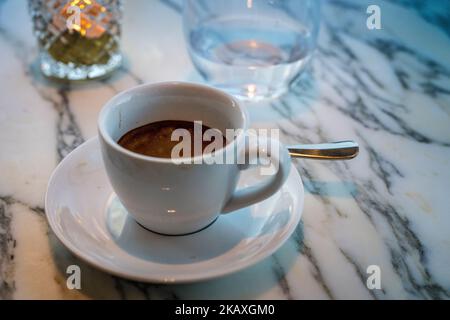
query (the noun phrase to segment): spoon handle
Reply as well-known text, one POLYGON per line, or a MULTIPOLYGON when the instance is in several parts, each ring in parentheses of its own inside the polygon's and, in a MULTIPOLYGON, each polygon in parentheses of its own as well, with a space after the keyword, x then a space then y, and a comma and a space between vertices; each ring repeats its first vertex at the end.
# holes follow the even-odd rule
POLYGON ((298 145, 288 146, 288 150, 290 155, 294 158, 308 158, 312 159, 335 160, 342 160, 355 158, 359 152, 359 147, 357 143, 353 141, 341 141, 337 142, 318 144, 312 144, 298 145))

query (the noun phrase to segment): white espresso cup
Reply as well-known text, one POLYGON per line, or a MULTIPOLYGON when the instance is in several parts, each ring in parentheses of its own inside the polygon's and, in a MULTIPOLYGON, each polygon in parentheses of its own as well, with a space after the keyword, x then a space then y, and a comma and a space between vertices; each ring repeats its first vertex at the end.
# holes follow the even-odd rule
POLYGON ((264 200, 276 192, 282 185, 288 176, 291 165, 287 150, 277 141, 271 141, 269 150, 262 150, 261 146, 244 143, 248 120, 246 113, 238 101, 224 92, 203 85, 175 82, 159 83, 142 85, 123 92, 112 98, 101 110, 98 121, 99 137, 104 165, 113 189, 128 212, 143 227, 155 232, 170 235, 182 235, 199 231, 214 222, 220 214, 228 213, 264 200), (201 121, 206 126, 220 130, 224 135, 227 128, 241 131, 234 139, 213 154, 205 154, 189 159, 182 164, 176 163, 170 158, 151 157, 130 151, 116 143, 127 132, 143 125, 165 120, 201 121), (250 187, 236 190, 240 172, 250 166, 236 162, 230 163, 211 163, 211 157, 221 157, 230 153, 263 156, 277 169, 272 175, 261 175, 261 181, 250 187))

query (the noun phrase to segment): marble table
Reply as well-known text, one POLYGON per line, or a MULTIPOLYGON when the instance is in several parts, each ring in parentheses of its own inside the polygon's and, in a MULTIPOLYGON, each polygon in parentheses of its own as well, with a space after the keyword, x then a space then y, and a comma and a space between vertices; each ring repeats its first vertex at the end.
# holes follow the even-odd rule
POLYGON ((330 0, 322 7, 324 16, 317 53, 310 68, 286 96, 275 101, 247 105, 253 126, 282 129, 281 140, 286 143, 313 143, 351 139, 360 142, 361 152, 357 159, 347 162, 294 161, 303 178, 306 194, 302 221, 289 241, 271 257, 248 269, 220 279, 187 285, 155 285, 132 282, 109 275, 87 265, 73 256, 55 237, 46 221, 43 201, 49 176, 59 161, 82 142, 96 134, 96 119, 101 106, 116 93, 141 83, 169 80, 203 81, 190 62, 183 39, 179 1, 134 0, 125 2, 123 47, 127 62, 111 79, 83 84, 55 84, 44 79, 36 69, 37 50, 25 0, 1 0, 0 6, 0 298, 77 299, 135 298, 158 299, 230 299, 449 299, 450 294, 450 5, 448 1, 366 0, 330 0), (66 286, 66 267, 77 263, 82 269, 82 290, 69 290, 66 286), (376 3, 382 8, 382 30, 367 30, 367 5, 376 3), (377 265, 381 271, 381 289, 369 290, 366 285, 367 267, 377 265))

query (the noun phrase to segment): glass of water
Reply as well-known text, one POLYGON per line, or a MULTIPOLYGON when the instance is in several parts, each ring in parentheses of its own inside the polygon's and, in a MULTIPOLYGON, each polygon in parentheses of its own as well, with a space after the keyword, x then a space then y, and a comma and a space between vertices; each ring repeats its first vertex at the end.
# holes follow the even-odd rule
POLYGON ((185 0, 183 12, 184 32, 192 60, 197 69, 211 84, 245 100, 254 100, 277 97, 286 92, 291 84, 304 69, 314 50, 320 25, 320 0, 185 0))

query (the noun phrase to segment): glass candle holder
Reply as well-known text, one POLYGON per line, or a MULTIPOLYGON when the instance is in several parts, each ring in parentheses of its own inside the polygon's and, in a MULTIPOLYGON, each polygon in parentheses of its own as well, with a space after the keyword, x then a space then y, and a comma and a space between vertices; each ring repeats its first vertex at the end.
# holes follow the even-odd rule
POLYGON ((105 76, 120 66, 122 59, 119 42, 121 28, 122 0, 29 0, 28 4, 33 23, 34 32, 38 40, 40 55, 40 68, 45 76, 53 78, 73 80, 83 80, 97 78, 105 76))

